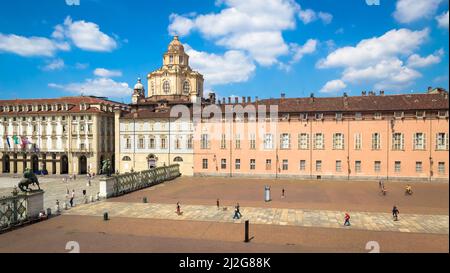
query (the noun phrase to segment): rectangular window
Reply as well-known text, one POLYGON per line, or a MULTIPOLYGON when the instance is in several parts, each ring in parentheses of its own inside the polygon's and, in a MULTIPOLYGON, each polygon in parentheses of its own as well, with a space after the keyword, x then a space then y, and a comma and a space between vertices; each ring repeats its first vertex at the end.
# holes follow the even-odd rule
POLYGON ((254 159, 250 159, 250 170, 255 170, 256 166, 256 160, 254 159))
POLYGON ((355 171, 356 173, 360 173, 361 171, 361 161, 355 161, 355 171))
POLYGON ((305 133, 302 133, 298 135, 298 148, 302 150, 306 150, 309 149, 309 134, 305 133))
POLYGON ((282 170, 287 171, 288 169, 288 159, 287 161, 286 159, 282 161, 282 170))
POLYGON ((240 159, 236 159, 235 162, 235 168, 236 170, 240 170, 241 160, 240 159))
POLYGON ((395 165, 394 168, 395 172, 400 172, 401 170, 401 161, 395 161, 395 165))
POLYGON ((438 170, 439 174, 445 174, 445 162, 439 162, 438 165, 438 170))
POLYGON ((187 149, 192 149, 193 147, 193 136, 191 135, 189 135, 187 139, 187 149))
POLYGON ((323 149, 324 149, 324 135, 321 133, 316 133, 314 136, 314 149, 318 150, 323 149))
POLYGON ((272 134, 265 134, 264 137, 264 149, 273 149, 273 138, 272 134))
POLYGON ((235 137, 235 149, 241 149, 241 145, 240 134, 237 134, 235 137))
POLYGON ((336 163, 336 172, 341 172, 342 170, 342 162, 341 160, 337 160, 336 163))
POLYGON ((339 121, 341 121, 343 118, 343 114, 339 112, 335 114, 335 119, 339 121))
POLYGON ((306 161, 304 160, 300 160, 300 166, 299 167, 300 171, 305 171, 306 169, 306 161))
POLYGON ((266 159, 266 170, 271 170, 272 163, 270 162, 272 162, 271 159, 266 159))
POLYGON ((140 136, 138 144, 138 149, 144 149, 145 144, 145 140, 142 136, 141 138, 140 136))
POLYGON ((221 159, 221 169, 226 169, 226 159, 221 159))
POLYGON ((356 112, 355 115, 355 119, 357 120, 361 120, 362 118, 362 113, 360 112, 356 112))
POLYGON ((394 112, 394 118, 397 119, 402 119, 404 116, 404 112, 394 112))
POLYGON ((280 140, 280 149, 290 149, 290 134, 284 133, 282 135, 281 133, 280 140))
POLYGON ((426 149, 426 145, 425 134, 423 133, 414 133, 413 136, 413 140, 414 150, 424 150, 426 149))
POLYGON ((373 133, 372 136, 372 150, 380 150, 381 148, 381 137, 380 133, 373 133))
POLYGON ((398 151, 403 150, 404 150, 404 137, 403 133, 393 133, 392 140, 392 150, 398 151))
POLYGON ((162 136, 161 139, 161 149, 166 149, 167 147, 167 140, 166 136, 162 136))
POLYGON ((426 117, 426 112, 424 111, 416 111, 416 118, 418 119, 422 119, 426 117))
POLYGON ((208 159, 203 159, 202 162, 202 168, 204 169, 208 169, 208 159))
POLYGON ((201 149, 209 149, 209 135, 207 134, 202 134, 201 137, 201 149))
POLYGON ((250 144, 249 142, 250 149, 254 150, 255 148, 256 150, 256 136, 255 134, 251 134, 250 137, 250 144))
POLYGON ((333 134, 333 149, 336 150, 343 150, 344 148, 344 135, 341 133, 337 133, 333 134))
POLYGON ((361 150, 362 148, 362 135, 360 133, 356 133, 355 136, 355 150, 361 150))
POLYGON ((416 171, 417 173, 421 173, 423 170, 422 162, 421 161, 417 161, 416 164, 416 171))
POLYGON ((131 149, 131 139, 132 138, 128 137, 126 139, 126 149, 131 149))
POLYGON ((437 133, 436 136, 436 150, 448 150, 449 148, 449 144, 448 133, 437 133))
POLYGON ((318 120, 323 120, 323 113, 316 113, 315 115, 315 119, 318 120))
POLYGON ((308 117, 308 114, 306 113, 301 113, 299 119, 302 121, 307 121, 308 117))
POLYGON ((152 135, 149 139, 149 149, 155 149, 156 145, 155 144, 155 139, 152 135))
POLYGON ((316 171, 318 171, 318 172, 322 170, 322 161, 320 160, 316 160, 316 171))
POLYGON ((375 161, 374 164, 374 170, 377 174, 378 173, 381 171, 381 162, 379 161, 375 161))
POLYGON ((221 136, 221 149, 226 149, 226 136, 227 135, 223 134, 221 136))
POLYGON ((378 112, 374 113, 374 119, 379 120, 383 119, 382 118, 382 113, 378 112))

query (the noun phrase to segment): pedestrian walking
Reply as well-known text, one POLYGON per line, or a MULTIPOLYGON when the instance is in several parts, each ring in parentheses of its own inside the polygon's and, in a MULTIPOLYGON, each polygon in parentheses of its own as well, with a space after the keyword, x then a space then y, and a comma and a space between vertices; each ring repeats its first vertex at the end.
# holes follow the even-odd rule
POLYGON ((72 190, 72 192, 70 200, 70 205, 72 208, 74 204, 73 201, 74 203, 75 194, 75 190, 72 190))
POLYGON ((283 187, 282 192, 282 196, 280 197, 285 198, 285 190, 283 187))
POLYGON ((239 218, 243 216, 242 215, 240 212, 240 205, 241 204, 237 203, 236 208, 236 212, 239 216, 239 218))
POLYGON ((398 221, 398 216, 399 212, 398 208, 394 205, 393 210, 392 208, 392 213, 394 221, 398 221))
POLYGON ((86 194, 87 193, 85 189, 82 191, 83 197, 83 201, 86 205, 88 200, 86 194))
POLYGON ((345 223, 344 221, 344 226, 348 226, 352 225, 350 223, 350 215, 347 213, 345 213, 345 218, 344 216, 345 223))
POLYGON ((220 208, 220 202, 218 198, 216 202, 217 207, 218 211, 220 208))
POLYGON ((181 215, 181 207, 179 202, 177 202, 176 213, 179 215, 181 215))

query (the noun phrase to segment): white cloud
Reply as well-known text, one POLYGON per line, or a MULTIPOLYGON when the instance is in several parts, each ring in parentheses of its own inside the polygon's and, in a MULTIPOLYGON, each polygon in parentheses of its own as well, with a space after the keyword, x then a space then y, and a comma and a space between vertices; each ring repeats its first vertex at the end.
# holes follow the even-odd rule
POLYGON ((449 11, 448 11, 436 17, 437 23, 438 21, 438 26, 441 28, 447 29, 448 31, 449 27, 449 11))
POLYGON ((104 51, 109 52, 113 50, 117 47, 116 41, 111 37, 102 32, 97 24, 91 22, 87 22, 83 20, 79 21, 73 21, 71 17, 69 16, 65 19, 64 24, 55 26, 55 29, 52 35, 53 38, 58 39, 62 39, 67 38, 71 40, 78 48, 89 51, 104 51))
POLYGON ((70 46, 64 42, 58 42, 42 37, 25 37, 12 34, 6 35, 0 33, 0 52, 4 52, 13 53, 25 57, 40 56, 51 57, 55 55, 58 50, 66 51, 70 50, 70 46))
POLYGON ((94 70, 94 75, 101 77, 105 77, 107 78, 114 77, 118 77, 122 76, 122 72, 118 70, 110 70, 102 68, 98 68, 94 70))
POLYGON ((206 85, 216 85, 241 82, 247 81, 251 76, 255 70, 255 66, 251 59, 242 52, 241 51, 233 50, 228 51, 223 55, 211 54, 206 52, 196 51, 186 44, 185 46, 187 55, 190 55, 190 65, 196 70, 201 71, 205 78, 206 85))
POLYGON ((428 38, 429 30, 425 29, 420 31, 412 31, 408 29, 402 29, 396 30, 394 29, 381 36, 363 40, 354 47, 350 46, 340 48, 331 53, 324 59, 318 62, 317 67, 321 68, 338 67, 346 67, 350 66, 354 67, 372 65, 377 63, 381 60, 391 58, 400 54, 407 55, 411 53, 419 47, 428 38))
POLYGON ((85 69, 89 67, 89 64, 87 63, 76 63, 75 66, 75 68, 81 70, 85 69))
POLYGON ((171 34, 186 35, 195 30, 202 34, 206 39, 213 40, 218 45, 224 46, 228 50, 234 50, 245 51, 261 65, 268 66, 278 63, 278 57, 289 54, 289 48, 282 36, 282 31, 296 28, 296 15, 300 7, 294 0, 223 0, 215 3, 226 6, 220 12, 202 15, 184 16, 173 14, 170 17, 171 22, 168 29, 171 34))
POLYGON ((324 12, 315 12, 314 10, 310 9, 300 9, 298 13, 298 17, 304 24, 308 24, 313 22, 319 19, 325 24, 329 24, 332 22, 333 16, 332 14, 324 12))
POLYGON ((440 50, 433 55, 423 58, 413 53, 427 40, 429 33, 428 29, 417 31, 412 31, 408 29, 395 29, 385 33, 381 36, 363 40, 359 42, 356 46, 348 46, 337 49, 329 54, 326 58, 319 61, 316 65, 319 68, 334 68, 338 67, 343 68, 341 81, 346 84, 373 84, 375 89, 391 89, 397 91, 402 89, 414 83, 414 80, 422 76, 422 74, 412 68, 417 67, 424 67, 436 62, 439 57, 443 54, 443 50, 440 50), (406 59, 407 66, 403 60, 406 59))
POLYGON ((339 91, 347 87, 347 86, 342 80, 338 79, 336 80, 328 81, 322 88, 320 91, 320 92, 325 93, 331 93, 339 91))
POLYGON ((43 68, 42 66, 42 70, 47 71, 61 70, 61 69, 65 67, 65 64, 63 60, 61 59, 56 59, 52 61, 47 63, 43 68))
POLYGON ((401 23, 410 23, 422 19, 428 19, 432 17, 436 12, 440 3, 443 1, 441 0, 398 0, 396 4, 396 9, 393 15, 396 20, 401 23))
POLYGON ((349 68, 344 71, 342 78, 343 81, 353 83, 365 83, 370 82, 375 83, 375 89, 382 89, 389 88, 394 89, 403 88, 411 84, 417 78, 421 77, 420 73, 408 67, 404 66, 402 61, 396 58, 389 60, 383 60, 378 64, 359 69, 355 68, 349 68))
POLYGON ((311 54, 315 52, 317 48, 318 42, 319 41, 314 39, 310 39, 302 46, 295 44, 291 44, 291 49, 294 51, 293 62, 297 62, 302 59, 304 55, 311 54))
POLYGON ((62 90, 77 95, 83 94, 86 95, 102 96, 116 98, 126 97, 131 96, 132 92, 127 83, 123 82, 117 82, 111 79, 107 78, 99 78, 95 79, 87 79, 83 82, 79 83, 59 84, 51 83, 48 84, 49 87, 62 90))
POLYGON ((442 48, 433 54, 431 54, 426 57, 421 57, 420 55, 416 54, 409 56, 407 63, 408 67, 426 67, 431 65, 436 64, 441 62, 441 59, 444 54, 444 51, 442 48))

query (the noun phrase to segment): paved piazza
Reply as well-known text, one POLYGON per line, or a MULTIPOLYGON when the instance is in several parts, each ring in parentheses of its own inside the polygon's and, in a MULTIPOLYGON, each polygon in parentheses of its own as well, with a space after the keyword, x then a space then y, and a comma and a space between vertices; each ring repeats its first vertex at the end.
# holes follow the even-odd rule
MULTIPOLYGON (((78 241, 83 252, 366 252, 366 242, 373 241, 380 243, 382 252, 449 252, 449 183, 411 183, 415 194, 406 197, 404 193, 405 182, 386 182, 387 196, 379 195, 377 181, 306 181, 283 179, 278 180, 241 178, 211 178, 183 177, 119 197, 83 205, 80 197, 82 189, 87 189, 88 195, 96 193, 98 188, 98 178, 94 180, 91 187, 86 187, 86 177, 68 183, 77 193, 77 206, 63 211, 61 216, 0 235, 0 252, 67 252, 64 245, 69 241, 78 241), (251 244, 242 244, 244 220, 250 220, 251 244), (264 185, 271 185, 272 202, 264 202, 264 185), (393 221, 390 211, 395 203, 400 209, 399 221, 393 221), (234 206, 239 202, 243 217, 239 220, 233 220, 234 206), (343 227, 344 212, 349 212, 351 216, 351 227, 343 227), (182 215, 176 215, 176 202, 181 202, 182 215), (108 212, 111 220, 103 221, 103 212, 108 212), (41 234, 32 238, 33 244, 29 242, 31 234, 41 234), (220 210, 216 206, 216 201, 220 198, 220 210), (285 198, 281 197, 282 188, 286 193, 285 198), (144 196, 150 203, 143 203, 144 196)), ((67 188, 61 177, 50 178, 42 178, 42 187, 46 190, 45 203, 53 208, 56 197, 64 196, 67 188)), ((4 188, 0 193, 7 192, 12 188, 4 188)))
MULTIPOLYGON (((288 225, 307 227, 343 228, 343 212, 333 211, 309 210, 305 210, 270 208, 242 208, 241 212, 243 216, 240 220, 233 220, 233 207, 227 207, 218 209, 212 206, 188 205, 182 207, 182 215, 176 215, 175 204, 171 205, 167 204, 149 204, 114 202, 100 202, 78 207, 66 212, 70 215, 93 216, 102 216, 105 211, 112 217, 148 218, 153 219, 179 220, 202 221, 228 222, 241 223, 248 219, 253 224, 288 225)), ((418 215, 412 214, 402 215, 400 221, 393 221, 392 216, 386 213, 353 212, 351 219, 352 224, 351 228, 364 230, 381 231, 409 232, 424 233, 449 234, 449 219, 448 215, 418 215)))

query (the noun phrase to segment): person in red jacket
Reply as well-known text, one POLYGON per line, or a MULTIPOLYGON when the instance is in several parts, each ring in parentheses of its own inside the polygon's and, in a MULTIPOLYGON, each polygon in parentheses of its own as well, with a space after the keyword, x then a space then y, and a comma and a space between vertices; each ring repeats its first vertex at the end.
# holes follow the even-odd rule
POLYGON ((345 213, 345 218, 344 216, 345 223, 344 221, 344 226, 348 226, 352 225, 350 223, 350 215, 347 213, 345 213))

